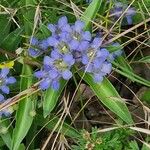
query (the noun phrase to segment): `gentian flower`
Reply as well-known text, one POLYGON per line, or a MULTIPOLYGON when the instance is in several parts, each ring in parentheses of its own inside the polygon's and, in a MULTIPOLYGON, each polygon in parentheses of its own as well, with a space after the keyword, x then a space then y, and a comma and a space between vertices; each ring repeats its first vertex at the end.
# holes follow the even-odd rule
POLYGON ((67 18, 68 17, 64 16, 59 19, 57 24, 56 25, 54 24, 50 24, 49 23, 48 28, 51 32, 53 37, 54 37, 58 38, 62 36, 63 38, 63 33, 66 32, 70 32, 71 31, 70 24, 69 26, 67 18))
POLYGON ((40 83, 40 87, 42 90, 49 89, 47 88, 51 87, 56 90, 60 89, 59 88, 59 82, 60 78, 62 78, 66 80, 69 80, 72 76, 72 72, 70 70, 72 66, 75 62, 75 61, 72 55, 68 54, 69 55, 65 55, 62 57, 57 57, 53 56, 53 58, 49 56, 45 56, 44 59, 43 66, 43 70, 42 70, 35 72, 35 76, 40 79, 42 79, 42 81, 40 83))
POLYGON ((15 78, 11 76, 9 77, 7 76, 9 72, 9 69, 8 68, 4 68, 1 70, 0 77, 0 88, 3 93, 8 94, 9 94, 10 91, 8 85, 11 84, 15 83, 16 81, 16 79, 15 78))
POLYGON ((40 83, 40 87, 42 90, 46 90, 47 89, 51 86, 53 89, 58 90, 59 88, 59 79, 60 77, 56 70, 55 70, 51 68, 47 68, 45 67, 41 70, 34 73, 36 74, 34 74, 38 79, 42 79, 42 81, 40 83))
MULTIPOLYGON (((17 81, 16 80, 14 77, 10 76, 8 76, 10 70, 7 68, 3 68, 2 70, 1 68, 0 75, 0 91, 1 89, 0 98, 0 104, 4 102, 5 101, 4 94, 9 94, 10 92, 9 88, 9 84, 13 84, 17 81)), ((1 111, 0 112, 0 117, 5 116, 10 116, 10 115, 13 111, 12 107, 10 107, 1 111)))
POLYGON ((74 50, 81 51, 84 47, 84 49, 87 48, 88 45, 91 40, 92 37, 90 32, 88 31, 84 31, 84 26, 85 26, 84 22, 83 22, 79 20, 77 20, 74 25, 71 26, 72 32, 71 30, 71 34, 70 32, 71 39, 69 43, 71 48, 74 50))
POLYGON ((37 57, 41 55, 45 52, 46 52, 48 48, 48 44, 46 39, 42 40, 38 40, 37 38, 33 37, 30 39, 30 45, 31 45, 28 51, 29 55, 33 57, 37 57))
POLYGON ((104 76, 110 73, 112 68, 111 63, 107 61, 107 57, 108 58, 110 54, 107 49, 103 48, 100 48, 101 44, 101 38, 94 38, 94 39, 91 43, 89 47, 82 55, 82 63, 85 65, 84 70, 87 72, 92 74, 93 76, 94 81, 97 82, 101 82, 103 80, 103 76, 104 76))
MULTIPOLYGON (((115 19, 118 19, 128 6, 127 5, 120 2, 116 2, 118 3, 115 3, 114 7, 111 12, 113 14, 115 14, 113 15, 117 18, 115 19)), ((133 7, 129 8, 125 13, 124 16, 127 20, 127 23, 130 25, 133 23, 132 18, 136 13, 135 9, 133 7)))
POLYGON ((41 69, 34 74, 37 78, 41 80, 39 87, 43 90, 45 90, 51 87, 55 90, 59 90, 59 83, 60 79, 69 80, 72 76, 71 68, 75 63, 79 63, 84 70, 92 75, 95 82, 100 82, 102 81, 104 76, 110 73, 112 69, 110 58, 114 59, 115 55, 115 54, 111 55, 106 48, 101 47, 102 42, 102 38, 96 36, 93 40, 91 33, 88 31, 84 31, 84 27, 85 25, 82 21, 78 20, 72 25, 71 26, 68 22, 67 17, 62 17, 58 20, 58 24, 50 24, 49 23, 48 28, 51 32, 53 34, 46 39, 42 40, 42 43, 41 43, 35 39, 32 39, 31 44, 31 45, 39 47, 44 50, 48 48, 51 48, 51 52, 43 57, 43 65, 41 69))

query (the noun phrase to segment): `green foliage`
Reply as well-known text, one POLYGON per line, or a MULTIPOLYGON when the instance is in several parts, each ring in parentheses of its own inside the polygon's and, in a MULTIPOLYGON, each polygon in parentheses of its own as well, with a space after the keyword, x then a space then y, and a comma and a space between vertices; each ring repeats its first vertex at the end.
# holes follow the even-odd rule
MULTIPOLYGON (((29 39, 32 34, 40 39, 47 38, 51 34, 47 27, 47 23, 56 23, 61 16, 67 16, 70 23, 72 23, 76 20, 73 10, 79 15, 81 15, 81 20, 85 22, 85 30, 93 32, 93 34, 97 34, 99 31, 103 31, 104 36, 107 34, 100 26, 110 33, 103 41, 113 38, 122 32, 130 30, 130 26, 119 21, 111 32, 110 29, 114 23, 109 11, 115 2, 119 1, 129 5, 132 1, 122 0, 110 0, 110 4, 103 0, 94 0, 90 3, 88 3, 84 0, 76 0, 72 1, 76 6, 72 11, 72 6, 69 0, 42 0, 44 1, 36 0, 0 0, 0 63, 7 60, 7 62, 11 61, 15 62, 12 73, 17 79, 17 83, 10 87, 11 93, 4 98, 8 99, 15 95, 22 93, 27 89, 31 88, 37 81, 33 78, 33 71, 38 70, 37 66, 42 64, 42 58, 31 58, 26 54, 29 46, 29 39), (16 53, 17 48, 21 48, 20 54, 16 53), (78 9, 82 9, 81 13, 78 9)), ((69 94, 71 100, 73 94, 71 88, 74 89, 71 84, 66 85, 69 83, 63 80, 62 79, 60 88, 57 92, 50 88, 44 92, 28 93, 17 98, 18 103, 14 106, 15 111, 10 118, 0 118, 0 150, 25 150, 30 143, 29 150, 39 149, 41 146, 39 140, 42 144, 46 141, 37 138, 42 137, 43 133, 45 138, 48 134, 55 129, 55 133, 59 133, 64 136, 66 136, 66 141, 63 143, 74 142, 71 150, 84 150, 88 149, 95 150, 148 150, 149 137, 143 142, 143 145, 136 140, 135 140, 134 136, 139 136, 134 134, 129 130, 125 128, 116 129, 112 131, 108 131, 104 133, 99 132, 99 129, 93 127, 91 133, 85 130, 75 129, 74 119, 68 109, 63 116, 64 117, 67 113, 67 117, 62 119, 59 118, 61 112, 64 106, 58 106, 58 103, 61 99, 61 95, 68 96, 69 94), (42 133, 38 130, 42 128, 42 133)), ((82 83, 86 83, 93 91, 98 100, 112 112, 120 119, 125 123, 129 125, 133 125, 132 113, 128 109, 128 107, 123 100, 119 89, 115 84, 113 85, 106 77, 102 83, 94 83, 91 75, 83 72, 76 66, 74 74, 78 87, 78 78, 83 79, 82 83)), ((149 65, 150 61, 150 55, 146 56, 142 54, 143 50, 143 46, 139 46, 139 50, 141 54, 140 56, 131 56, 127 58, 123 55, 113 62, 113 70, 132 82, 138 83, 136 88, 140 88, 142 86, 150 87, 150 81, 139 75, 141 74, 135 74, 134 68, 132 68, 129 62, 138 63, 140 68, 141 63, 144 64, 149 65)), ((143 22, 143 26, 132 31, 128 36, 133 39, 132 35, 135 31, 138 36, 138 32, 145 29, 149 30, 148 26, 145 20, 149 18, 150 0, 135 0, 132 6, 136 8, 137 12, 133 19, 133 26, 143 22)), ((145 102, 147 107, 150 105, 150 90, 147 88, 139 97, 139 99, 145 102)), ((149 31, 148 31, 139 38, 141 39, 136 38, 137 47, 143 42, 145 47, 149 45, 149 40, 143 41, 145 37, 149 39, 149 31)), ((113 52, 125 48, 122 46, 115 48, 111 45, 106 48, 111 52, 113 52)), ((119 42, 124 41, 128 43, 126 38, 127 34, 118 39, 119 42)), ((133 52, 136 47, 128 45, 133 52)), ((84 115, 84 108, 80 108, 82 112, 84 115)), ((135 91, 131 86, 131 90, 135 91)), ((37 87, 33 90, 38 90, 37 87)), ((128 55, 128 48, 126 52, 128 55)), ((122 45, 126 45, 123 42, 122 45)), ((63 141, 57 141, 60 143, 63 141)))
POLYGON ((12 141, 11 137, 12 131, 11 125, 9 128, 10 122, 10 121, 5 118, 3 118, 2 120, 1 118, 0 125, 0 135, 2 138, 4 142, 10 150, 11 147, 11 139, 12 141))
POLYGON ((44 92, 44 96, 43 107, 43 116, 46 117, 48 116, 46 115, 49 115, 52 110, 53 110, 57 103, 58 99, 64 88, 67 82, 63 80, 61 82, 60 89, 57 91, 56 91, 51 88, 50 88, 44 92))
POLYGON ((113 149, 120 150, 126 150, 128 149, 133 150, 132 148, 130 149, 129 147, 133 147, 133 142, 135 141, 128 141, 129 136, 133 134, 132 133, 130 130, 122 129, 117 129, 113 131, 108 131, 104 133, 99 133, 99 130, 96 128, 92 128, 92 132, 90 134, 88 131, 84 130, 81 131, 81 135, 77 142, 76 142, 77 144, 72 146, 72 150, 83 150, 92 148, 90 149, 95 150, 115 150, 113 149))
MULTIPOLYGON (((13 131, 12 138, 12 150, 18 150, 20 144, 26 135, 31 126, 33 120, 33 116, 30 114, 35 110, 34 106, 35 107, 34 97, 33 96, 29 96, 27 95, 23 100, 19 102, 18 109, 16 115, 16 122, 15 127, 13 131)), ((27 65, 23 65, 22 75, 21 82, 21 89, 22 91, 28 88, 32 85, 32 72, 31 68, 27 65)))

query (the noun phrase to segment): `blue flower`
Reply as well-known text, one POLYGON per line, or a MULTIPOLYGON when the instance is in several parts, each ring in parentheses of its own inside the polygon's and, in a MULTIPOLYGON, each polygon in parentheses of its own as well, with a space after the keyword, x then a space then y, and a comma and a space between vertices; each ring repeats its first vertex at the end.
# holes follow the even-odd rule
POLYGON ((8 85, 11 84, 15 83, 16 81, 16 79, 15 78, 11 76, 9 77, 7 76, 9 72, 9 69, 8 68, 4 68, 1 70, 0 77, 0 88, 3 93, 8 94, 9 94, 10 91, 8 85))
POLYGON ((70 70, 75 61, 72 56, 73 55, 67 55, 69 56, 65 55, 67 56, 63 58, 63 57, 58 59, 52 58, 48 56, 45 56, 44 59, 44 66, 46 66, 48 68, 52 68, 58 72, 59 76, 63 77, 65 80, 69 80, 72 76, 72 74, 70 70))
POLYGON ((61 56, 72 52, 72 50, 70 46, 69 45, 69 40, 68 42, 66 38, 61 38, 57 39, 54 37, 49 37, 47 40, 49 47, 50 45, 53 49, 53 52, 52 50, 51 55, 58 55, 59 58, 59 54, 61 56))
POLYGON ((65 16, 64 16, 59 19, 57 24, 56 25, 54 24, 50 24, 48 25, 48 29, 52 32, 52 36, 56 37, 60 37, 63 36, 64 31, 65 32, 70 32, 71 30, 71 28, 69 24, 68 23, 67 17, 65 16))
POLYGON ((34 74, 38 79, 42 79, 42 81, 40 83, 40 87, 42 90, 46 90, 47 89, 51 86, 53 89, 58 90, 59 88, 59 79, 60 77, 58 73, 56 72, 58 71, 51 68, 44 67, 44 68, 39 71, 35 72, 35 74, 34 74))
POLYGON ((100 82, 102 81, 104 76, 110 73, 112 69, 112 67, 111 63, 107 61, 108 58, 110 54, 106 48, 100 48, 102 42, 101 38, 96 38, 98 37, 94 38, 92 42, 90 44, 87 50, 82 53, 82 62, 84 65, 84 70, 89 73, 92 74, 94 82, 100 82))
MULTIPOLYGON (((63 16, 65 17, 62 17, 58 20, 57 24, 49 24, 47 28, 51 31, 52 35, 45 39, 40 42, 35 39, 33 39, 31 43, 36 49, 36 47, 40 47, 40 49, 47 50, 45 49, 51 48, 51 52, 44 56, 43 61, 43 66, 41 70, 36 72, 34 74, 37 78, 41 80, 40 85, 39 85, 42 90, 46 90, 50 87, 54 89, 54 90, 58 90, 60 85, 59 84, 60 79, 69 80, 72 76, 71 68, 75 63, 79 63, 84 70, 92 75, 95 82, 100 82, 102 81, 104 76, 110 73, 112 68, 111 62, 110 60, 115 58, 118 54, 116 53, 110 54, 106 48, 101 47, 102 43, 102 38, 98 37, 92 38, 92 34, 88 31, 84 31, 85 24, 82 21, 78 20, 72 25, 71 26, 68 22, 67 17, 63 16)), ((36 52, 32 50, 34 56, 36 52)))
MULTIPOLYGON (((114 7, 111 12, 112 13, 113 13, 116 18, 117 19, 118 19, 128 6, 127 5, 120 2, 116 2, 118 3, 115 3, 114 7)), ((132 7, 130 8, 125 12, 124 16, 126 19, 128 24, 131 25, 133 23, 132 18, 136 13, 136 12, 135 8, 132 7)))
POLYGON ((94 40, 90 43, 88 48, 86 50, 82 51, 82 63, 86 65, 87 64, 95 59, 95 56, 96 58, 99 51, 97 50, 100 48, 102 40, 101 42, 101 38, 94 38, 94 40))
MULTIPOLYGON (((1 89, 0 98, 0 104, 4 102, 5 101, 4 94, 9 94, 10 90, 9 89, 9 84, 13 84, 17 81, 16 80, 14 77, 10 76, 8 76, 10 70, 7 68, 3 68, 2 70, 1 68, 0 75, 0 91, 1 89)), ((5 116, 10 116, 13 111, 12 107, 10 107, 1 111, 0 112, 0 117, 5 116)))
POLYGON ((33 57, 37 57, 41 55, 45 52, 47 51, 49 46, 48 47, 47 39, 41 40, 36 39, 38 38, 32 37, 31 37, 30 41, 30 45, 31 45, 29 49, 28 50, 29 55, 33 57))
POLYGON ((1 93, 0 95, 0 101, 1 103, 4 99, 4 97, 1 93))
POLYGON ((55 90, 58 90, 59 88, 59 82, 60 78, 62 78, 66 80, 69 80, 72 76, 72 72, 70 70, 72 66, 75 62, 75 61, 72 55, 68 53, 68 54, 60 56, 61 57, 54 57, 56 56, 51 57, 49 56, 45 56, 43 62, 43 69, 39 71, 35 72, 35 76, 39 79, 41 79, 40 86, 41 89, 44 90, 49 89, 47 88, 51 87, 55 90))
POLYGON ((77 20, 74 25, 71 26, 72 30, 70 34, 71 36, 71 40, 69 44, 70 44, 70 46, 72 49, 81 51, 84 45, 88 45, 88 42, 90 42, 92 37, 90 32, 88 31, 84 31, 84 26, 85 26, 84 22, 83 22, 79 20, 77 20), (82 45, 81 47, 79 46, 82 45))

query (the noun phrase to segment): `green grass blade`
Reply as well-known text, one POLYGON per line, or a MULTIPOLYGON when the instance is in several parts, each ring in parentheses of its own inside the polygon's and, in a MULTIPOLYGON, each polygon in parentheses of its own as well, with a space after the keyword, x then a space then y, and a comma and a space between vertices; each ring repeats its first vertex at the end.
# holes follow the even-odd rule
POLYGON ((33 31, 34 26, 34 22, 36 27, 36 25, 35 21, 37 20, 34 19, 36 14, 35 15, 36 9, 36 0, 20 0, 18 4, 19 5, 18 7, 22 8, 21 10, 23 15, 20 21, 24 24, 25 31, 26 35, 31 35, 33 31))
POLYGON ((144 57, 137 61, 137 62, 142 63, 150 63, 150 56, 146 56, 144 57))
POLYGON ((150 81, 147 80, 137 75, 132 71, 128 69, 126 69, 126 68, 121 66, 119 63, 113 62, 113 64, 118 68, 114 68, 115 71, 124 76, 130 79, 131 80, 144 85, 150 87, 150 81))
MULTIPOLYGON (((20 144, 26 135, 32 123, 33 119, 33 118, 30 114, 30 112, 34 110, 34 101, 32 100, 32 96, 26 96, 23 100, 19 102, 18 108, 16 116, 16 122, 12 137, 12 150, 18 150, 20 144)), ((31 68, 27 65, 24 64, 23 67, 21 81, 21 89, 22 91, 28 88, 32 85, 32 72, 31 68)))
POLYGON ((61 80, 60 87, 58 91, 52 90, 54 89, 50 88, 47 90, 46 91, 44 94, 43 111, 44 118, 46 118, 54 108, 56 105, 59 97, 65 86, 67 82, 65 80, 61 80))
POLYGON ((81 20, 85 22, 85 28, 86 30, 90 30, 91 24, 91 20, 95 18, 96 15, 98 10, 99 10, 100 6, 101 6, 102 0, 93 0, 89 6, 87 8, 84 13, 81 17, 81 20))

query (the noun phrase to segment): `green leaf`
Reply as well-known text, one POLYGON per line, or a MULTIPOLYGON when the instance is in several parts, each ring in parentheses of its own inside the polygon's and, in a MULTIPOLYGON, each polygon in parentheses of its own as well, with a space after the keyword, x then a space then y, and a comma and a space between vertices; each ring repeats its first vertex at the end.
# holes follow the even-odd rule
POLYGON ((107 107, 113 112, 117 115, 124 121, 129 124, 132 124, 133 122, 130 112, 129 112, 127 107, 125 103, 121 100, 121 98, 118 93, 113 86, 109 81, 109 80, 105 78, 102 82, 103 83, 95 83, 94 84, 93 79, 90 74, 85 74, 84 77, 83 76, 83 72, 79 72, 79 74, 83 79, 85 81, 89 84, 91 88, 102 103, 107 107))
MULTIPOLYGON (((27 35, 31 35, 33 31, 35 21, 37 20, 35 20, 36 16, 35 18, 36 6, 37 8, 36 4, 36 0, 20 0, 19 3, 19 7, 23 9, 21 9, 23 16, 23 17, 21 21, 23 22, 25 29, 26 36, 27 35)), ((36 23, 35 25, 37 26, 36 23)))
POLYGON ((8 15, 0 15, 0 41, 1 41, 9 34, 11 23, 9 20, 8 15))
POLYGON ((17 150, 25 150, 25 148, 24 144, 20 144, 19 149, 17 150))
POLYGON ((146 56, 146 57, 141 58, 143 59, 138 60, 138 62, 145 63, 150 63, 150 56, 146 56))
POLYGON ((56 105, 59 97, 65 86, 67 82, 65 80, 61 80, 60 87, 58 91, 54 90, 51 88, 50 88, 47 90, 46 91, 44 94, 43 111, 43 114, 45 118, 47 117, 54 108, 56 105))
POLYGON ((133 81, 137 81, 136 82, 144 85, 150 87, 150 81, 147 80, 137 75, 132 71, 129 69, 128 69, 122 65, 118 64, 120 63, 113 62, 113 64, 117 67, 113 69, 115 70, 115 71, 124 76, 128 78, 133 81))
POLYGON ((9 125, 10 127, 10 121, 9 120, 5 118, 6 119, 2 119, 0 122, 0 135, 8 148, 10 149, 11 147, 11 134, 12 128, 10 128, 9 125), (7 129, 8 127, 9 127, 9 129, 7 129), (6 134, 5 132, 6 130, 6 134))
POLYGON ((81 16, 81 20, 85 22, 85 28, 86 30, 90 30, 91 24, 91 20, 95 18, 96 14, 100 7, 102 2, 102 0, 93 0, 86 10, 85 11, 83 15, 81 16))
POLYGON ((150 105, 150 89, 146 89, 143 94, 142 94, 140 98, 141 100, 146 102, 146 103, 150 105))
MULTIPOLYGON (((29 130, 33 120, 33 118, 30 113, 32 112, 30 111, 34 111, 34 99, 33 101, 32 96, 28 96, 28 94, 23 100, 19 102, 18 108, 16 116, 16 122, 12 137, 12 150, 18 150, 20 144, 26 135, 28 131, 29 130)), ((21 84, 21 91, 22 91, 28 88, 32 85, 32 71, 30 67, 24 63, 22 71, 21 84)))
POLYGON ((8 37, 7 35, 1 42, 0 40, 0 47, 3 49, 10 50, 11 51, 16 50, 22 38, 21 35, 22 34, 24 29, 22 28, 17 28, 17 29, 9 34, 8 33, 8 37))

